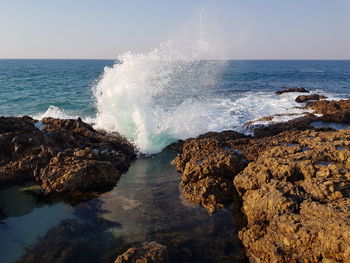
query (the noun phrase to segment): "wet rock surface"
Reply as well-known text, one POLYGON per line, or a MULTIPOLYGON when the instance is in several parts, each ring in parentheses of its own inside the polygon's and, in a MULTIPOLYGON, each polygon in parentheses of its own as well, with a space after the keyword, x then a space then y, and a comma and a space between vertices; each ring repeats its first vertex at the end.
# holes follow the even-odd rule
POLYGON ((0 184, 13 183, 34 180, 40 184, 45 193, 58 192, 68 192, 78 190, 86 190, 100 186, 109 185, 115 185, 119 178, 121 173, 127 170, 132 160, 136 158, 134 147, 124 138, 117 134, 108 134, 104 132, 95 130, 88 124, 83 122, 79 119, 75 120, 65 120, 50 118, 44 118, 40 123, 30 117, 0 117, 0 184))
POLYGON ((115 261, 115 263, 168 263, 169 261, 167 249, 167 247, 154 241, 152 242, 146 242, 142 243, 139 247, 134 247, 130 248, 125 252, 121 255, 119 255, 115 261))
MULTIPOLYGON (((301 131, 315 128, 310 123, 318 121, 328 123, 350 123, 350 100, 331 101, 325 100, 321 101, 309 102, 303 109, 313 110, 313 113, 304 113, 303 112, 304 116, 293 119, 286 122, 272 123, 269 125, 252 125, 251 129, 253 132, 255 138, 263 138, 263 137, 276 135, 284 131, 294 131, 298 130, 301 131), (314 114, 322 114, 321 116, 317 116, 314 114)), ((272 120, 274 116, 268 116, 261 119, 272 120)), ((332 128, 322 128, 320 130, 329 130, 332 128)), ((249 125, 254 124, 254 121, 246 124, 249 125)))
POLYGON ((246 122, 244 125, 245 126, 254 126, 258 124, 256 123, 263 122, 269 122, 270 124, 275 123, 274 120, 275 117, 293 117, 295 118, 300 117, 301 114, 306 116, 306 115, 310 114, 308 112, 304 112, 300 114, 298 113, 292 113, 276 114, 268 116, 263 117, 255 120, 246 122))
POLYGON ((284 93, 298 92, 303 93, 307 93, 311 92, 309 91, 304 88, 294 88, 282 87, 282 89, 275 92, 276 95, 280 95, 284 93))
POLYGON ((313 94, 311 95, 299 95, 295 100, 296 102, 301 103, 308 101, 314 100, 318 101, 322 99, 326 99, 328 97, 321 95, 317 94, 313 94))
POLYGON ((296 130, 300 131, 304 130, 311 129, 310 123, 320 120, 320 118, 312 114, 307 114, 306 116, 300 117, 290 120, 286 122, 272 123, 269 125, 256 125, 251 128, 253 132, 255 138, 262 138, 264 137, 276 135, 284 131, 291 131, 296 130))

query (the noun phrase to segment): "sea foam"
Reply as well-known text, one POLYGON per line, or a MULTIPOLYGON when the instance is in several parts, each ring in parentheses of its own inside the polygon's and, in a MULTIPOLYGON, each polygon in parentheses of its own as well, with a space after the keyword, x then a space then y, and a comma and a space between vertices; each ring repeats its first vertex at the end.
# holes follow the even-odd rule
POLYGON ((217 101, 213 95, 213 91, 227 62, 214 60, 201 60, 214 57, 218 46, 214 46, 210 35, 202 25, 183 32, 176 37, 161 44, 158 48, 146 53, 134 53, 128 52, 119 56, 114 66, 105 68, 102 78, 94 88, 97 110, 97 115, 94 126, 111 131, 117 131, 124 135, 137 145, 142 153, 155 153, 160 151, 168 144, 176 139, 187 138, 212 129, 217 129, 217 116, 221 101, 217 101))
POLYGON ((52 105, 43 113, 40 113, 33 116, 34 119, 40 120, 47 117, 57 118, 64 119, 75 119, 79 117, 78 115, 71 114, 60 108, 56 106, 52 105))
MULTIPOLYGON (((186 139, 210 131, 220 131, 228 129, 240 130, 244 123, 267 115, 284 112, 291 108, 294 104, 292 97, 287 94, 280 96, 264 93, 247 93, 230 96, 224 96, 216 90, 228 63, 222 60, 210 60, 216 57, 222 48, 216 41, 218 37, 207 29, 213 27, 208 27, 201 21, 200 25, 192 28, 161 44, 157 49, 143 53, 126 52, 118 57, 114 67, 106 67, 100 80, 93 89, 96 103, 97 113, 95 121, 95 127, 111 131, 118 131, 134 143, 142 153, 150 154, 159 152, 170 143, 178 139, 186 139)), ((288 112, 300 113, 300 110, 293 109, 288 112)))

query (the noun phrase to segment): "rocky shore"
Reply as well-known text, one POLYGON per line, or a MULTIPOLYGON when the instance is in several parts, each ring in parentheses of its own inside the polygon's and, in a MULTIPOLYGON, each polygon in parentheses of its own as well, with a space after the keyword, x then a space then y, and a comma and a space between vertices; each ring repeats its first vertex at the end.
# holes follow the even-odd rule
MULTIPOLYGON (((255 135, 250 137, 231 131, 207 134, 182 142, 174 148, 180 153, 172 163, 182 175, 181 188, 185 198, 202 206, 210 213, 232 203, 240 205, 245 216, 245 226, 239 231, 239 236, 246 249, 250 262, 350 262, 350 129, 336 130, 328 127, 316 128, 312 125, 315 121, 325 123, 337 123, 350 124, 350 100, 327 101, 315 96, 315 100, 307 102, 304 108, 315 112, 284 123, 275 123, 267 126, 251 125, 255 135), (323 114, 318 116, 313 114, 323 114)), ((285 89, 278 94, 286 92, 309 92, 298 90, 289 91, 285 89)))
POLYGON ((118 180, 121 173, 126 171, 131 163, 136 157, 135 149, 127 140, 118 134, 108 134, 102 131, 96 131, 91 126, 80 119, 74 120, 65 120, 50 118, 45 118, 40 122, 28 116, 22 117, 0 117, 0 184, 2 185, 33 180, 39 184, 43 194, 91 190, 109 186, 114 186, 118 180))

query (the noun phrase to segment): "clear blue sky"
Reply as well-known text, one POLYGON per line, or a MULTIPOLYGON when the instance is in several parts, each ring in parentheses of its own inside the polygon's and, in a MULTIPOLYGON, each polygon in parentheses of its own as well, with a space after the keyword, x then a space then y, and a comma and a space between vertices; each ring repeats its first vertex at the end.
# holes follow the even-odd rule
POLYGON ((221 27, 221 35, 226 44, 225 58, 242 59, 350 59, 350 0, 184 0, 56 0, 0 0, 0 58, 100 58, 113 59, 119 54, 125 51, 145 51, 156 47, 198 14, 198 10, 202 8, 215 19, 216 23, 221 27))

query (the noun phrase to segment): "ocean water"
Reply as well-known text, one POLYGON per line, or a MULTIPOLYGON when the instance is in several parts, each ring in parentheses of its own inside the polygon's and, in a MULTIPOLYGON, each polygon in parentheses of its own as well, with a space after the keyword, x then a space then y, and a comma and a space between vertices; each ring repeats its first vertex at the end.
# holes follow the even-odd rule
POLYGON ((229 129, 247 132, 243 123, 268 115, 279 113, 302 113, 294 99, 298 94, 285 94, 278 96, 273 93, 282 86, 302 87, 335 99, 348 98, 350 94, 350 61, 234 61, 198 60, 196 56, 183 56, 169 52, 169 46, 147 53, 139 54, 125 53, 115 61, 109 60, 0 60, 0 115, 29 115, 38 119, 49 116, 63 118, 74 118, 81 117, 98 128, 120 132, 136 144, 141 152, 159 154, 142 157, 135 161, 112 190, 89 201, 77 204, 64 200, 41 200, 23 190, 25 186, 14 186, 10 188, 0 188, 0 263, 25 262, 52 262, 51 257, 66 256, 61 262, 113 262, 116 256, 131 246, 143 241, 157 241, 167 245, 172 262, 247 262, 244 250, 236 234, 241 224, 239 211, 230 207, 211 216, 202 208, 186 202, 179 189, 180 176, 170 164, 176 153, 161 149, 174 140, 196 136, 207 131, 218 131, 229 129))
POLYGON ((160 151, 168 144, 177 139, 185 139, 209 131, 219 131, 229 129, 245 131, 243 126, 246 122, 277 113, 301 113, 300 109, 295 108, 298 104, 294 102, 296 94, 273 95, 275 91, 282 86, 305 88, 332 98, 347 98, 350 93, 350 61, 236 61, 200 60, 184 58, 177 54, 169 54, 169 47, 143 54, 125 53, 115 61, 109 60, 0 60, 0 115, 29 115, 38 119, 49 116, 63 118, 75 118, 80 117, 100 128, 112 131, 118 131, 135 143, 143 153, 155 153, 160 151))

